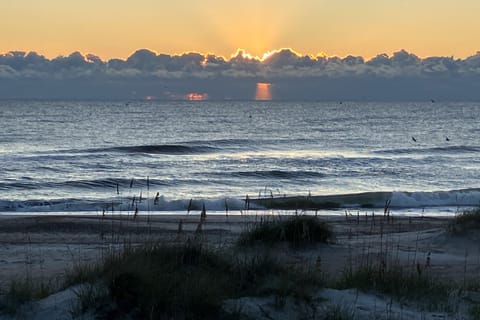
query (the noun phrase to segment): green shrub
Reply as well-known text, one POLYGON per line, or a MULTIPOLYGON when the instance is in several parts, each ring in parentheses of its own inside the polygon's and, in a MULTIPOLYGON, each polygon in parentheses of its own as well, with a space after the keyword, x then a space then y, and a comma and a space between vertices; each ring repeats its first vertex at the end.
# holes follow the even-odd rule
POLYGON ((184 246, 156 246, 127 249, 119 255, 113 256, 105 262, 104 273, 112 299, 118 308, 117 312, 126 313, 133 313, 134 317, 146 318, 167 316, 175 318, 210 318, 219 311, 221 301, 230 293, 230 284, 228 280, 230 269, 229 263, 219 255, 213 253, 198 245, 188 244, 184 246))
POLYGON ((358 268, 349 268, 343 275, 341 279, 337 282, 336 287, 340 289, 355 288, 367 291, 371 290, 383 293, 397 298, 402 300, 423 303, 429 306, 438 306, 446 304, 450 288, 439 280, 429 276, 427 269, 417 265, 416 269, 409 270, 401 266, 392 264, 388 266, 381 262, 375 265, 362 266, 358 268))
POLYGON ((449 225, 448 228, 449 231, 454 234, 462 234, 466 232, 476 231, 480 231, 480 208, 477 209, 466 211, 456 216, 453 219, 449 225))
MULTIPOLYGON (((89 306, 95 310, 101 318, 115 318, 126 315, 132 318, 213 319, 225 317, 221 308, 224 300, 247 296, 273 295, 277 297, 291 296, 300 299, 308 299, 312 291, 322 285, 319 272, 285 266, 265 252, 237 251, 213 251, 201 245, 188 242, 183 245, 168 246, 156 245, 143 246, 135 248, 127 246, 123 251, 110 255, 96 270, 96 277, 91 277, 91 281, 96 285, 82 292, 81 299, 87 302, 78 307, 79 311, 86 311, 89 306), (111 303, 106 303, 103 296, 102 285, 107 291, 111 303), (90 305, 94 300, 98 300, 98 305, 90 305), (103 284, 99 284, 100 279, 103 284)), ((80 268, 80 276, 71 275, 70 279, 84 280, 89 278, 85 270, 80 268)))
POLYGON ((319 220, 317 217, 307 216, 297 216, 286 219, 288 220, 265 221, 253 226, 253 228, 242 233, 239 238, 238 243, 241 246, 249 246, 259 244, 273 245, 282 242, 289 243, 292 247, 297 248, 318 243, 326 243, 333 240, 333 232, 328 224, 319 220))

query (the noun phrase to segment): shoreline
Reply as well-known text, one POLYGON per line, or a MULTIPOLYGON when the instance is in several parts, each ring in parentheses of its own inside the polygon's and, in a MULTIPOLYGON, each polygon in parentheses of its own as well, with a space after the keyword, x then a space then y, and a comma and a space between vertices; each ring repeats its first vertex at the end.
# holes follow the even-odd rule
MULTIPOLYGON (((297 199, 305 199, 305 197, 288 197, 286 198, 273 198, 280 201, 279 207, 271 208, 252 207, 248 209, 212 209, 207 208, 206 212, 210 216, 289 216, 302 214, 320 216, 334 216, 357 215, 358 212, 361 216, 373 214, 378 217, 384 215, 385 207, 359 207, 355 206, 347 207, 323 208, 304 208, 293 206, 289 206, 282 208, 282 201, 291 201, 297 199)), ((135 212, 131 210, 116 210, 112 211, 86 210, 60 210, 38 211, 0 211, 0 220, 4 217, 50 216, 60 216, 110 217, 114 216, 129 217, 134 217, 135 212)), ((390 215, 401 217, 406 217, 410 216, 415 217, 453 217, 457 214, 477 208, 477 206, 464 205, 462 206, 440 206, 418 207, 389 207, 388 211, 390 215)), ((200 215, 201 211, 197 207, 188 212, 186 207, 184 210, 139 210, 137 216, 193 216, 200 215)), ((248 200, 252 203, 262 203, 271 201, 271 199, 253 199, 248 200)))

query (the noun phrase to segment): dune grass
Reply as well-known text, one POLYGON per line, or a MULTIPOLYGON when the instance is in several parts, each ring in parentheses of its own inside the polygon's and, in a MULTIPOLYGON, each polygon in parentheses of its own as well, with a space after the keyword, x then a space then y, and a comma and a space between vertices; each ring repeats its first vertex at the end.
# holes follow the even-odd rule
POLYGON ((387 265, 383 263, 378 264, 363 266, 356 268, 348 268, 334 286, 340 289, 356 288, 365 291, 376 291, 396 298, 400 301, 414 302, 423 306, 434 307, 445 306, 452 287, 445 284, 441 281, 429 275, 427 271, 417 271, 418 269, 410 267, 404 267, 394 264, 387 265))
MULTIPOLYGON (((278 244, 289 244, 295 249, 304 248, 319 243, 327 243, 334 240, 334 234, 330 226, 317 217, 300 215, 288 217, 271 217, 249 226, 241 235, 236 246, 210 247, 193 235, 184 242, 176 241, 169 244, 155 243, 120 245, 105 253, 98 263, 91 265, 77 264, 67 275, 65 287, 82 284, 82 289, 78 292, 79 304, 74 311, 79 315, 90 312, 100 318, 179 319, 234 319, 235 315, 227 314, 222 305, 225 300, 261 296, 275 297, 275 305, 280 307, 292 298, 308 303, 312 302, 319 289, 326 285, 322 269, 287 260, 274 246, 278 244)), ((338 278, 334 276, 327 286, 339 289, 354 288, 386 294, 396 301, 411 303, 430 309, 449 309, 449 295, 458 288, 452 283, 446 284, 430 275, 429 261, 420 266, 414 264, 402 265, 394 263, 387 258, 395 256, 394 248, 385 241, 382 252, 353 265, 339 266, 339 271, 345 266, 345 272, 338 278)), ((15 312, 15 308, 25 302, 40 298, 49 293, 33 283, 13 282, 8 292, 4 293, 3 308, 15 312)), ((348 319, 350 315, 348 307, 338 306, 324 311, 327 318, 348 319)), ((473 305, 470 311, 472 319, 478 319, 479 309, 473 305)))
POLYGON ((78 307, 82 312, 93 308, 100 317, 112 318, 127 315, 133 318, 218 319, 225 317, 221 308, 224 300, 246 296, 257 296, 272 295, 278 297, 278 301, 283 301, 286 296, 304 300, 309 299, 313 290, 321 286, 320 274, 310 270, 286 266, 265 252, 259 252, 212 250, 201 244, 196 244, 188 241, 184 244, 167 246, 158 244, 138 247, 125 247, 122 251, 111 255, 97 267, 75 271, 81 275, 71 275, 72 280, 90 283, 94 286, 81 293, 80 301, 85 304, 78 307), (108 295, 98 296, 98 292, 108 295), (92 301, 100 301, 96 306, 92 301))
POLYGON ((173 318, 178 319, 199 318, 210 318, 219 312, 220 303, 226 297, 232 294, 228 279, 231 265, 223 257, 202 247, 187 243, 181 246, 145 245, 138 247, 126 246, 118 252, 113 252, 103 261, 94 267, 90 266, 80 267, 69 275, 69 283, 90 283, 89 289, 81 292, 80 301, 83 305, 76 308, 82 311, 94 308, 99 317, 112 318, 128 315, 133 318, 149 319, 154 318, 173 318), (103 297, 97 297, 98 304, 92 303, 92 296, 97 296, 99 292, 103 293, 103 297))
POLYGON ((28 302, 44 298, 53 293, 56 289, 52 284, 43 281, 39 282, 34 281, 27 277, 26 279, 16 280, 12 280, 5 292, 1 292, 0 307, 0 312, 8 314, 13 314, 24 304, 28 302))
POLYGON ((475 306, 471 306, 469 310, 469 316, 471 320, 480 320, 480 305, 473 305, 475 306))
POLYGON ((451 222, 448 227, 449 232, 456 235, 460 235, 466 233, 474 231, 480 231, 480 208, 476 208, 476 209, 468 211, 464 211, 463 213, 457 215, 451 222))
POLYGON ((334 240, 334 235, 331 227, 326 223, 313 216, 295 216, 284 220, 263 221, 254 225, 250 228, 242 233, 237 242, 239 246, 266 245, 272 245, 284 242, 289 244, 296 249, 318 243, 326 243, 334 240))

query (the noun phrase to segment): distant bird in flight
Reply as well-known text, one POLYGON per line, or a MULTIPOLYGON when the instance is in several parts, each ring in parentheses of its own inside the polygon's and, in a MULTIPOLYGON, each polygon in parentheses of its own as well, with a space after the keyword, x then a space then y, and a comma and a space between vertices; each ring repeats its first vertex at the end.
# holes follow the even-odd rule
POLYGON ((411 137, 413 142, 417 142, 416 138, 413 136, 411 137))
POLYGON ((449 137, 447 135, 446 140, 446 141, 450 141, 449 137))

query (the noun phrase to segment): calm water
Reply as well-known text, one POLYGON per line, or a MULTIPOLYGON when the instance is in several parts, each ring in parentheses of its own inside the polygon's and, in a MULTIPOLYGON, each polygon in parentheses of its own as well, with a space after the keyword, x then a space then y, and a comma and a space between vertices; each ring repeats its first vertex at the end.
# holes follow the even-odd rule
POLYGON ((261 196, 347 194, 365 192, 393 191, 392 205, 406 208, 451 207, 480 204, 480 103, 341 103, 203 102, 68 102, 0 101, 0 211, 101 211, 112 207, 116 210, 131 210, 133 197, 151 200, 141 202, 151 211, 183 211, 191 198, 205 200, 208 209, 223 210, 227 198, 232 209, 242 209, 244 195, 261 196), (160 197, 153 203, 157 191, 160 197))

